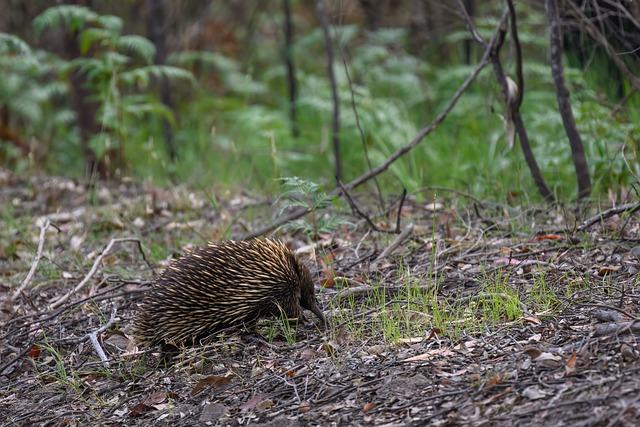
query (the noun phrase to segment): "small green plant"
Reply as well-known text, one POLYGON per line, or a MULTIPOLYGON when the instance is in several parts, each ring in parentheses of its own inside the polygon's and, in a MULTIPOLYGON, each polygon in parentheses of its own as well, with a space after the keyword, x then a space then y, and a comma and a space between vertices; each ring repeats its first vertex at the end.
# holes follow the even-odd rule
POLYGON ((68 387, 72 388, 75 392, 80 393, 82 384, 82 382, 75 372, 69 372, 66 367, 62 356, 59 351, 46 341, 40 344, 40 347, 51 355, 55 363, 54 374, 56 380, 68 387))
POLYGON ((549 284, 545 273, 543 272, 534 275, 533 283, 528 296, 530 301, 535 308, 535 312, 548 312, 558 305, 559 301, 555 293, 549 284))
POLYGON ((281 178, 283 190, 281 197, 283 205, 280 215, 286 210, 294 208, 303 208, 309 211, 308 217, 289 223, 285 227, 291 230, 303 232, 313 239, 317 238, 320 233, 329 233, 335 230, 338 226, 344 222, 332 215, 321 215, 319 211, 324 208, 330 205, 334 198, 321 190, 320 185, 308 180, 303 179, 296 177, 286 177, 281 178))
POLYGON ((513 321, 523 316, 523 305, 520 300, 517 291, 508 285, 509 276, 500 269, 494 274, 485 276, 481 292, 477 297, 477 305, 481 319, 491 324, 496 324, 505 321, 513 321))
POLYGON ((268 322, 266 330, 266 337, 267 341, 272 342, 281 334, 288 345, 292 345, 296 343, 296 330, 298 319, 290 319, 286 314, 282 308, 278 306, 279 311, 279 315, 276 320, 268 322))

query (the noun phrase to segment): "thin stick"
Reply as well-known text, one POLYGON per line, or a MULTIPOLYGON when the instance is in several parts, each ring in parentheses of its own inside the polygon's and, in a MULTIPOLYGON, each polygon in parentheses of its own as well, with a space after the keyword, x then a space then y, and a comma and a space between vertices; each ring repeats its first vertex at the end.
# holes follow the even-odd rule
POLYGON ((583 222, 584 223, 577 228, 578 231, 584 231, 586 230, 596 223, 604 220, 608 218, 617 214, 624 213, 628 213, 631 215, 640 210, 640 202, 636 203, 632 203, 626 204, 611 208, 590 218, 583 222))
POLYGON ((97 258, 89 272, 75 288, 52 303, 49 309, 56 309, 69 299, 74 294, 78 292, 85 287, 93 276, 97 271, 100 264, 103 259, 109 252, 113 246, 117 243, 132 242, 136 242, 138 248, 141 253, 144 260, 150 268, 152 268, 146 257, 139 239, 135 238, 116 238, 111 240, 107 246, 97 258))
MULTIPOLYGON (((488 65, 490 52, 494 45, 500 27, 507 15, 503 15, 493 36, 490 42, 485 49, 482 58, 478 64, 459 87, 444 108, 430 124, 419 131, 417 135, 407 144, 397 150, 380 165, 361 175, 344 186, 349 190, 351 190, 361 185, 370 179, 384 172, 396 161, 414 148, 428 135, 440 125, 455 106, 463 94, 484 68, 488 65)), ((287 215, 282 217, 268 225, 260 228, 243 236, 242 239, 248 239, 257 237, 273 231, 282 225, 302 217, 311 211, 306 208, 301 208, 287 215)), ((339 188, 335 188, 329 195, 337 196, 342 193, 339 188)))
POLYGON ((45 239, 46 232, 50 224, 50 220, 47 218, 41 226, 36 256, 27 275, 20 286, 16 290, 10 298, 10 302, 14 302, 18 297, 26 288, 34 275, 42 255, 45 239))
POLYGON ((400 233, 401 218, 401 214, 404 203, 406 198, 407 192, 406 188, 403 188, 403 192, 400 201, 397 213, 396 223, 396 227, 395 231, 396 233, 400 233))
MULTIPOLYGON (((343 54, 343 61, 345 72, 349 86, 351 98, 351 104, 355 117, 357 128, 359 132, 363 148, 364 154, 369 170, 373 168, 369 154, 365 134, 360 121, 360 116, 357 109, 353 87, 351 78, 345 56, 343 54)), ((385 207, 384 200, 381 188, 377 178, 373 178, 377 191, 378 199, 380 204, 381 212, 385 212, 385 207)))
POLYGON ((118 319, 116 318, 117 308, 114 306, 112 309, 110 317, 107 323, 95 331, 87 334, 86 338, 87 337, 93 345, 94 349, 105 367, 109 367, 109 362, 107 357, 98 340, 98 336, 109 328, 118 319))
POLYGON ((390 245, 384 249, 382 253, 373 261, 372 266, 375 266, 381 261, 390 255, 412 232, 414 228, 414 224, 410 223, 403 229, 402 233, 398 235, 390 245))
POLYGON ((363 218, 369 225, 374 231, 381 231, 375 224, 368 215, 361 211, 346 189, 341 181, 338 178, 337 181, 338 185, 348 202, 355 214, 356 214, 363 218))

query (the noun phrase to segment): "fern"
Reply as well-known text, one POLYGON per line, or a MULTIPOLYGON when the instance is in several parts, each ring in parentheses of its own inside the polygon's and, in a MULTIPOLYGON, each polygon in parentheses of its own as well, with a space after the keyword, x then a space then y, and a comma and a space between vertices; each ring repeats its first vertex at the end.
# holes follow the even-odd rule
POLYGON ((0 33, 0 54, 7 54, 12 53, 24 55, 32 55, 32 51, 28 44, 18 37, 17 36, 5 33, 0 33))
POLYGON ((129 51, 137 55, 144 60, 144 62, 148 64, 152 63, 156 52, 156 48, 149 40, 143 37, 135 35, 125 35, 117 38, 115 45, 118 49, 125 52, 129 51))
POLYGON ((85 27, 85 23, 96 22, 99 16, 87 7, 75 5, 57 5, 49 8, 35 18, 33 23, 36 34, 39 35, 46 29, 58 27, 63 27, 71 31, 76 31, 85 27))
POLYGON ((146 87, 149 85, 151 78, 166 78, 170 80, 184 80, 195 84, 195 79, 189 71, 176 67, 164 65, 151 65, 124 72, 120 75, 121 81, 125 84, 130 86, 135 85, 146 87))

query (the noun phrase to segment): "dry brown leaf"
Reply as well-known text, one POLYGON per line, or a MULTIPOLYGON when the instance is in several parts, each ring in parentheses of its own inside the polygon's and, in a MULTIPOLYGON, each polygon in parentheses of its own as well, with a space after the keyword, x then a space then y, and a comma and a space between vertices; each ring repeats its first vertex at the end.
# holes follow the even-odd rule
POLYGON ((574 351, 567 361, 565 365, 565 376, 569 376, 574 374, 576 371, 576 369, 577 353, 574 351))
POLYGON ((29 357, 35 360, 36 358, 37 360, 41 353, 41 348, 36 344, 29 349, 28 354, 29 357))
POLYGON ((370 402, 369 402, 365 404, 364 405, 362 410, 364 414, 371 410, 375 407, 375 404, 370 402))
POLYGON ((522 351, 530 357, 530 358, 535 360, 538 357, 542 354, 542 351, 536 348, 527 348, 522 351))
POLYGON ((540 325, 541 323, 540 319, 538 317, 534 316, 525 316, 523 320, 527 323, 536 325, 540 325))
POLYGON ((534 240, 538 241, 549 240, 563 240, 564 238, 564 236, 556 234, 545 234, 543 235, 537 235, 534 240))
POLYGON ((216 388, 227 384, 231 381, 232 375, 222 376, 211 375, 200 380, 193 389, 190 396, 195 396, 201 392, 207 387, 216 388))

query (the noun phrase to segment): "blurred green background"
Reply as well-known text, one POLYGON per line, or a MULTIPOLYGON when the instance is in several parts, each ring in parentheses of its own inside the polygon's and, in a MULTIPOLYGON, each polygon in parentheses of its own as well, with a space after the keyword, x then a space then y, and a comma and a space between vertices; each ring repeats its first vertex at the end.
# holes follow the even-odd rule
MULTIPOLYGON (((331 188, 334 184, 331 120, 333 110, 323 35, 314 2, 288 1, 295 33, 290 53, 295 65, 297 88, 297 136, 291 128, 285 60, 285 15, 282 1, 99 1, 62 5, 52 1, 4 1, 0 32, 0 165, 19 174, 42 173, 88 178, 120 179, 124 176, 165 186, 177 182, 220 190, 241 190, 278 194, 282 177, 297 176, 331 188)), ((374 166, 414 137, 418 130, 433 120, 477 62, 482 52, 471 40, 454 1, 353 1, 325 1, 331 26, 340 109, 340 136, 345 182, 367 171, 364 144, 374 166), (364 137, 364 141, 356 124, 352 95, 364 137)), ((427 186, 444 186, 467 191, 481 198, 522 203, 540 200, 518 145, 509 149, 505 132, 505 108, 490 65, 467 91, 442 125, 380 177, 382 189, 398 194, 402 186, 411 191, 427 186)), ((574 113, 585 148, 596 199, 628 193, 638 174, 638 144, 640 140, 640 100, 603 51, 566 18, 565 23, 565 69, 574 113)), ((517 2, 516 8, 523 51, 526 90, 521 111, 538 162, 550 187, 561 201, 576 198, 576 180, 567 139, 559 113, 548 58, 548 24, 540 1, 517 2)), ((465 1, 481 34, 489 38, 505 5, 501 2, 465 1)), ((513 46, 507 39, 502 60, 509 74, 513 76, 513 46)), ((615 21, 607 33, 611 44, 623 50, 615 21)), ((620 55, 633 71, 638 69, 636 55, 620 55)))

